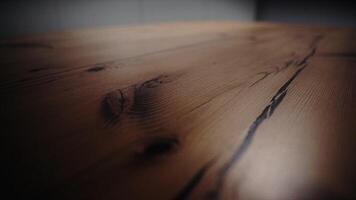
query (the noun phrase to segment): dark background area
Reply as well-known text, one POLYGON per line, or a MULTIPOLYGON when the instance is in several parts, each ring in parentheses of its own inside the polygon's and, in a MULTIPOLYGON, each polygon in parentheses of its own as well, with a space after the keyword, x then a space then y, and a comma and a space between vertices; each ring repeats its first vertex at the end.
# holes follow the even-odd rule
POLYGON ((256 17, 257 21, 262 21, 281 22, 288 23, 309 24, 313 24, 333 26, 349 26, 356 27, 356 7, 354 2, 356 2, 351 0, 347 1, 339 0, 330 1, 326 0, 322 1, 304 0, 295 1, 281 0, 261 0, 257 2, 257 9, 256 17))
POLYGON ((313 24, 333 26, 356 26, 356 8, 353 1, 333 0, 335 1, 323 1, 301 0, 297 1, 277 0, 74 0, 37 0, 33 1, 27 0, 2 0, 0 3, 0 23, 1 27, 0 38, 37 33, 95 27, 117 25, 160 23, 180 21, 208 21, 233 20, 246 22, 261 21, 306 24, 313 24))

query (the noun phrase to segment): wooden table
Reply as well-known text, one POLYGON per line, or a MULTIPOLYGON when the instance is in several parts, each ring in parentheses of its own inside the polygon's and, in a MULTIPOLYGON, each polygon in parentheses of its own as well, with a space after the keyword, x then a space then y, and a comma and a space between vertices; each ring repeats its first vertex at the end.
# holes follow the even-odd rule
POLYGON ((24 198, 61 199, 177 199, 240 199, 244 200, 335 199, 356 199, 356 161, 355 157, 356 143, 356 29, 296 26, 272 24, 239 24, 235 22, 195 22, 138 26, 114 27, 90 30, 72 31, 31 36, 0 41, 1 80, 0 85, 2 132, 2 152, 6 189, 16 199, 24 198))

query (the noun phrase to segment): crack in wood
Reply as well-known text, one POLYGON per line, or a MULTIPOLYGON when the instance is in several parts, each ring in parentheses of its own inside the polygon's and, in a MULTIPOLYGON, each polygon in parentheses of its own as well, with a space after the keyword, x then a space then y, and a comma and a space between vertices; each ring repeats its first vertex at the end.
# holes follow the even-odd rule
POLYGON ((215 161, 215 159, 213 159, 201 167, 194 175, 190 180, 182 189, 175 198, 172 199, 177 200, 184 200, 188 198, 194 189, 201 181, 204 176, 208 170, 212 165, 215 161))
POLYGON ((249 87, 252 87, 258 83, 263 80, 271 74, 271 72, 260 72, 255 75, 263 74, 262 75, 262 77, 258 79, 258 80, 252 83, 249 87))
POLYGON ((319 34, 315 36, 309 46, 311 49, 316 47, 317 45, 318 47, 319 42, 326 36, 323 34, 319 34))
POLYGON ((278 91, 273 97, 270 102, 263 110, 260 114, 250 126, 245 137, 240 145, 229 160, 226 162, 218 173, 218 180, 214 190, 210 191, 208 195, 208 199, 218 199, 220 192, 222 188, 227 175, 230 169, 237 163, 247 150, 251 144, 257 130, 260 125, 267 119, 272 116, 273 113, 283 100, 287 93, 289 86, 292 82, 307 65, 304 65, 294 73, 294 74, 278 91))
POLYGON ((267 71, 257 73, 256 75, 260 75, 261 73, 262 77, 257 80, 250 85, 249 87, 252 87, 266 78, 270 75, 272 74, 276 74, 282 71, 283 71, 289 67, 294 63, 296 62, 295 59, 291 59, 289 60, 282 66, 281 67, 277 66, 274 71, 270 72, 265 72, 267 71))
POLYGON ((202 107, 208 104, 213 101, 213 100, 226 93, 227 92, 234 90, 240 87, 245 84, 244 82, 242 83, 240 83, 230 88, 224 90, 211 97, 205 101, 194 107, 187 112, 188 113, 192 113, 202 107))
MULTIPOLYGON (((315 43, 308 54, 301 60, 296 62, 297 67, 299 68, 288 81, 283 84, 277 92, 272 98, 267 106, 263 110, 260 114, 250 126, 241 144, 233 154, 231 158, 227 161, 219 171, 217 181, 214 189, 209 192, 207 196, 208 199, 219 199, 219 197, 228 173, 233 166, 237 164, 237 163, 247 150, 251 144, 258 128, 265 120, 272 116, 275 110, 280 104, 283 100, 287 93, 289 86, 295 79, 305 68, 309 59, 314 55, 316 51, 316 47, 317 43, 315 43)), ((318 36, 316 41, 320 41, 321 38, 318 36)), ((313 42, 316 40, 314 38, 313 42)))
MULTIPOLYGON (((228 161, 223 164, 222 168, 218 171, 218 175, 216 183, 213 189, 207 193, 206 198, 213 200, 219 199, 221 191, 224 185, 225 180, 231 168, 237 163, 247 150, 251 144, 258 128, 265 120, 272 116, 273 113, 283 100, 287 93, 289 85, 293 82, 298 75, 304 70, 307 65, 308 60, 315 55, 316 50, 318 42, 323 38, 320 34, 314 38, 312 42, 311 49, 301 60, 292 61, 288 61, 285 66, 289 66, 293 63, 298 67, 299 67, 290 79, 289 79, 283 84, 272 98, 269 103, 258 116, 253 122, 250 126, 240 146, 236 149, 231 157, 228 161)), ((184 192, 179 194, 176 199, 187 199, 201 180, 208 169, 202 167, 196 174, 188 183, 183 189, 184 192)))

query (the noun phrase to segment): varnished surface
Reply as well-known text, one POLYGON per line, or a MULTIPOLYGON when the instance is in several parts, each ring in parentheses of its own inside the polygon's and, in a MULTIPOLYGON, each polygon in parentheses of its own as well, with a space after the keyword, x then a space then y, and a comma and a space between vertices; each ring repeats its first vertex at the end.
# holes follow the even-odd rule
POLYGON ((0 42, 1 84, 2 152, 6 189, 15 198, 82 199, 254 199, 278 200, 291 199, 356 199, 355 178, 356 66, 356 29, 351 29, 293 26, 269 24, 240 24, 229 22, 197 22, 111 28, 68 32, 26 37, 0 42))

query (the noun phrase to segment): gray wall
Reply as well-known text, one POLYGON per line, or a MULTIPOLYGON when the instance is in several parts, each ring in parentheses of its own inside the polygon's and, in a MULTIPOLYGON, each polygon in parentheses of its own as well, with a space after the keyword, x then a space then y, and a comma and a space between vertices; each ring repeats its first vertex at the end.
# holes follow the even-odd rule
POLYGON ((180 21, 203 20, 232 20, 253 21, 255 17, 255 0, 37 0, 33 1, 27 0, 2 0, 0 3, 0 37, 4 37, 32 33, 74 29, 86 27, 91 27, 111 25, 134 24, 180 21))
POLYGON ((260 21, 265 21, 310 24, 318 24, 342 26, 356 26, 356 7, 352 0, 298 0, 300 1, 292 0, 0 0, 0 39, 12 36, 54 31, 59 31, 92 27, 113 25, 142 24, 179 21, 226 20, 253 21, 256 19, 260 21))
POLYGON ((260 21, 284 22, 288 23, 309 24, 317 24, 335 26, 356 26, 356 7, 352 0, 346 1, 348 0, 301 0, 297 1, 281 0, 259 0, 257 3, 257 7, 258 11, 256 19, 260 21))

